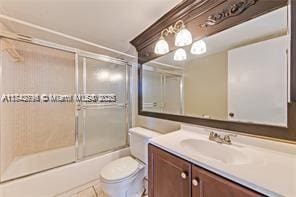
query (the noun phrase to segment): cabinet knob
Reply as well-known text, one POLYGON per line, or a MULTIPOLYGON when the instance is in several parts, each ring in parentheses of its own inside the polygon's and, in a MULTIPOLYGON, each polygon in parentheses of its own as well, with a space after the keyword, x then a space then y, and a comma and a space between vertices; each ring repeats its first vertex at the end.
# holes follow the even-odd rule
POLYGON ((192 182, 193 187, 194 186, 198 186, 199 185, 199 181, 197 179, 193 179, 192 182))
POLYGON ((187 173, 186 172, 182 172, 181 174, 181 178, 184 179, 188 178, 187 177, 187 173))

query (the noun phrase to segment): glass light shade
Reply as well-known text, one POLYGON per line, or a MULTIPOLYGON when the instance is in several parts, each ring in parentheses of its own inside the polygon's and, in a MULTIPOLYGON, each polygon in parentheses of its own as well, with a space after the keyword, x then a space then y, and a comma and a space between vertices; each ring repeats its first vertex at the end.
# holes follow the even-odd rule
POLYGON ((167 42, 164 38, 160 38, 157 42, 155 46, 154 52, 157 54, 161 55, 165 54, 169 52, 169 47, 167 42))
POLYGON ((183 61, 187 59, 187 55, 185 50, 182 48, 178 48, 180 49, 177 49, 174 55, 174 60, 177 61, 183 61))
POLYGON ((199 40, 199 41, 194 42, 191 48, 191 53, 194 54, 200 55, 207 52, 207 49, 206 44, 203 40, 199 40))
POLYGON ((181 29, 176 35, 175 40, 175 46, 179 46, 180 47, 190 45, 192 42, 192 36, 190 32, 190 31, 185 28, 181 29))

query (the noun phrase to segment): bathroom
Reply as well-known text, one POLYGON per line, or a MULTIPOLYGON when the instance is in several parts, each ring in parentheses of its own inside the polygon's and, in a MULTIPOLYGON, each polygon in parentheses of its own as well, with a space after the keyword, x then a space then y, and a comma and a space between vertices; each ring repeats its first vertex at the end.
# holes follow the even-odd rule
POLYGON ((179 197, 277 196, 296 197, 296 70, 296 1, 290 0, 136 0, 74 0, 0 0, 0 91, 1 95, 0 110, 0 197, 179 197))

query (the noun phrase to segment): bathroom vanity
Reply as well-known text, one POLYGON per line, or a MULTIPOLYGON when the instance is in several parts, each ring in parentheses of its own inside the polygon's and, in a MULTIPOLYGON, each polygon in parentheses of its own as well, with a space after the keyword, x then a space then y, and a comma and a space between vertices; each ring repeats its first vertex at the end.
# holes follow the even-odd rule
POLYGON ((191 197, 210 196, 234 196, 249 197, 262 196, 261 194, 246 188, 234 182, 224 178, 200 167, 179 157, 153 145, 149 145, 149 157, 150 161, 149 170, 149 192, 150 196, 155 197, 159 196, 164 197, 172 197, 174 196, 179 197, 183 196, 186 197, 193 196, 191 197))
MULTIPOLYGON (((183 125, 180 130, 150 139, 149 150, 149 193, 151 197, 182 196, 187 197, 191 196, 195 197, 200 196, 206 197, 217 196, 283 196, 292 197, 296 196, 296 145, 244 136, 238 135, 235 137, 231 137, 231 144, 219 143, 209 139, 212 129, 187 125, 183 125)), ((224 136, 228 135, 220 131, 218 135, 224 136)))

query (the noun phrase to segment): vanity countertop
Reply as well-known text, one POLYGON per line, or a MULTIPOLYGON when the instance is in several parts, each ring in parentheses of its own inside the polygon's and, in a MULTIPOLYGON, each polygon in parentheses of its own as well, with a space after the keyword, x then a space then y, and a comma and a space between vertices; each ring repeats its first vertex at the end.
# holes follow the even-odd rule
POLYGON ((245 136, 232 137, 232 145, 219 144, 208 140, 209 132, 210 131, 203 128, 189 127, 183 126, 182 129, 174 132, 156 137, 151 139, 150 143, 190 162, 238 183, 268 196, 279 196, 296 197, 296 145, 279 142, 263 139, 245 136), (217 153, 217 151, 211 153, 211 148, 206 148, 207 154, 214 154, 221 160, 207 157, 197 151, 202 141, 208 144, 212 143, 216 147, 212 150, 219 150, 219 145, 227 151, 222 154, 217 153), (242 160, 246 160, 247 162, 235 162, 227 153, 228 149, 233 149, 238 152, 242 160), (184 148, 184 142, 192 140, 197 143, 195 149, 184 148), (233 160, 233 163, 223 162, 224 155, 229 161, 233 160))

